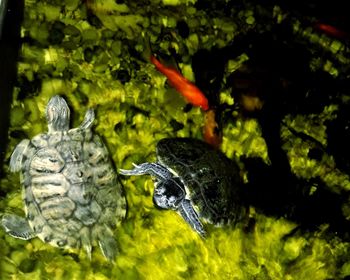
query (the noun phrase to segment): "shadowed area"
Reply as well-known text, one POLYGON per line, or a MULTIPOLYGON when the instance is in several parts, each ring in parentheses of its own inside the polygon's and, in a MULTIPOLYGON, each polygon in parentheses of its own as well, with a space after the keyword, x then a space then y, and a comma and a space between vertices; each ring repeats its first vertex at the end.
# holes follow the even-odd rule
MULTIPOLYGON (((2 30, 0 40, 0 93, 1 98, 0 107, 0 162, 4 161, 5 152, 7 144, 10 110, 10 106, 12 99, 12 94, 13 88, 16 82, 17 74, 17 61, 19 53, 20 41, 20 29, 23 16, 24 0, 8 1, 6 11, 2 11, 1 15, 4 16, 3 22, 1 26, 2 30)), ((0 177, 3 177, 3 166, 1 163, 0 168, 0 177)), ((0 2, 6 2, 5 0, 0 2)))

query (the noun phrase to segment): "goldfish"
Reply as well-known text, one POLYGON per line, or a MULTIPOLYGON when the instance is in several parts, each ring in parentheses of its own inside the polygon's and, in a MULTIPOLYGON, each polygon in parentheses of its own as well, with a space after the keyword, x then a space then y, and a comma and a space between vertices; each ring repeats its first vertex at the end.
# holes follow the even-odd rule
POLYGON ((315 26, 316 29, 321 31, 327 34, 328 35, 335 37, 339 39, 341 39, 349 37, 349 35, 345 32, 331 25, 326 24, 322 23, 316 23, 315 26))
POLYGON ((178 71, 172 67, 168 67, 164 65, 157 59, 151 54, 150 60, 155 66, 157 70, 166 76, 172 87, 173 87, 190 103, 195 106, 200 107, 206 112, 209 108, 209 104, 208 100, 200 89, 194 84, 187 79, 178 71))
POLYGON ((205 142, 218 149, 220 146, 222 142, 222 132, 220 131, 218 123, 216 122, 215 115, 215 109, 211 109, 207 111, 206 110, 204 118, 203 137, 205 141, 205 142))

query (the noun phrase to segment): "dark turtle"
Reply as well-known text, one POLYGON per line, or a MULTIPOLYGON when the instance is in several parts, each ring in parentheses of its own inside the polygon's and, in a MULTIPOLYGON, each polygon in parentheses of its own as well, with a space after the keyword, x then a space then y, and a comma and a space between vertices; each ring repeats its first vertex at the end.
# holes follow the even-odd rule
POLYGON ((242 206, 240 190, 241 184, 240 172, 239 168, 235 162, 229 159, 221 152, 202 141, 188 138, 167 138, 159 141, 157 145, 157 163, 143 163, 139 165, 134 165, 134 169, 130 170, 119 169, 120 174, 127 175, 139 175, 148 174, 155 177, 155 187, 153 197, 154 204, 161 208, 166 209, 171 209, 177 211, 191 227, 201 235, 205 235, 205 231, 202 225, 201 221, 203 221, 217 225, 221 225, 227 223, 234 223, 242 217, 244 212, 244 207, 242 206))
POLYGON ((98 136, 91 131, 91 127, 94 120, 94 113, 92 109, 88 110, 82 123, 78 128, 69 129, 70 111, 66 102, 62 97, 54 96, 49 101, 46 110, 46 116, 48 124, 48 133, 39 134, 30 140, 26 139, 19 143, 12 154, 10 161, 10 168, 12 172, 21 171, 21 180, 23 184, 23 198, 25 205, 25 218, 12 214, 5 214, 2 219, 2 224, 6 232, 14 237, 26 240, 36 237, 54 246, 66 248, 85 248, 90 258, 92 242, 97 241, 105 257, 110 260, 114 260, 117 252, 117 244, 112 229, 124 218, 126 211, 126 202, 122 191, 122 187, 118 180, 106 147, 98 136))

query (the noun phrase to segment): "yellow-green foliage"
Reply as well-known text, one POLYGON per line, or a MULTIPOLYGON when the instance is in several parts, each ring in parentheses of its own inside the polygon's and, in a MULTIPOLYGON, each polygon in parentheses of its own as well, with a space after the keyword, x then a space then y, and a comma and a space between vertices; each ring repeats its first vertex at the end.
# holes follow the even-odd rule
MULTIPOLYGON (((210 18, 202 11, 196 11, 189 0, 125 1, 124 5, 112 0, 61 1, 40 1, 26 0, 25 5, 25 16, 21 34, 29 36, 39 44, 23 43, 21 60, 18 65, 18 74, 32 81, 41 76, 41 90, 23 100, 17 100, 21 87, 15 88, 11 114, 11 131, 22 131, 28 139, 47 129, 44 114, 46 105, 51 95, 60 94, 65 96, 72 110, 72 126, 78 126, 89 106, 96 111, 95 131, 102 136, 117 168, 130 168, 132 164, 147 161, 155 161, 155 148, 157 141, 165 137, 188 137, 201 138, 203 115, 200 109, 194 108, 186 114, 182 109, 185 103, 181 96, 168 86, 165 78, 148 62, 131 56, 127 48, 137 46, 143 49, 141 35, 146 34, 153 43, 163 27, 172 28, 176 19, 185 19, 191 29, 191 34, 187 39, 173 43, 185 51, 183 70, 188 78, 193 79, 190 58, 198 49, 225 46, 239 31, 233 18, 210 18), (52 22, 58 20, 65 24, 63 44, 47 44, 52 22), (99 28, 92 25, 86 20, 88 6, 103 25, 99 28), (86 61, 84 49, 100 46, 103 52, 93 54, 91 61, 86 61), (129 81, 123 82, 115 77, 115 71, 127 70, 130 75, 129 81), (169 123, 173 120, 182 124, 183 128, 175 131, 169 123), (132 63, 136 60, 141 68, 135 70, 132 63), (173 13, 179 4, 181 13, 173 13)), ((297 232, 287 237, 298 226, 280 217, 268 217, 251 209, 251 218, 256 225, 250 228, 245 224, 220 228, 208 225, 209 236, 205 241, 191 230, 175 212, 158 210, 152 204, 153 182, 149 176, 138 176, 123 179, 129 210, 124 223, 114 231, 120 248, 115 264, 107 263, 96 247, 90 261, 83 251, 53 248, 36 238, 29 241, 15 239, 0 231, 0 279, 86 279, 90 280, 125 279, 286 279, 290 280, 309 279, 333 279, 350 275, 349 244, 336 239, 324 240, 321 233, 302 234, 297 232)), ((335 169, 331 158, 322 159, 321 163, 307 159, 307 152, 311 144, 293 136, 286 127, 282 127, 282 136, 294 171, 299 177, 320 176, 332 187, 332 182, 337 181, 337 191, 349 190, 349 178, 335 169)), ((265 142, 261 135, 258 123, 254 120, 239 120, 234 123, 225 124, 222 150, 231 159, 242 155, 262 158, 265 162, 269 162, 265 142)), ((23 204, 20 192, 20 180, 18 175, 7 172, 1 180, 1 191, 7 195, 0 200, 0 211, 14 212, 23 215, 23 204)), ((324 118, 317 123, 304 116, 294 118, 287 116, 285 121, 288 125, 313 137, 322 143, 326 141, 323 122, 333 114, 325 108, 324 118)), ((231 59, 227 66, 227 75, 236 70, 248 57, 244 53, 235 61, 231 59)), ((254 13, 250 10, 239 13, 249 27, 255 23, 254 13)), ((6 156, 8 160, 11 152, 22 138, 10 137, 6 156)), ((222 91, 221 101, 231 105, 235 102, 228 91, 222 91)), ((332 48, 342 47, 335 43, 332 48)))

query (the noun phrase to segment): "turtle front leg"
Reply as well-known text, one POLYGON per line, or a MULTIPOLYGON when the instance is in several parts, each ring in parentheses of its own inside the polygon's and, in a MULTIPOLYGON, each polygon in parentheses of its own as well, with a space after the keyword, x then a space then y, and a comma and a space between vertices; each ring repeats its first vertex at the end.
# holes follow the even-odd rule
POLYGON ((85 130, 85 129, 89 129, 92 125, 95 118, 94 110, 92 109, 88 109, 84 117, 84 119, 82 123, 80 124, 79 128, 85 130))
POLYGON ((28 222, 25 218, 12 214, 6 214, 1 218, 1 223, 6 233, 7 233, 13 237, 25 240, 28 240, 33 238, 36 237, 36 233, 33 231, 28 222))
POLYGON ((178 209, 179 213, 188 224, 199 234, 203 237, 205 237, 206 233, 201 222, 200 221, 198 215, 192 205, 190 200, 186 199, 183 199, 178 209))
POLYGON ((157 163, 143 163, 138 165, 134 164, 134 169, 131 170, 119 169, 119 173, 123 175, 129 175, 127 176, 134 175, 143 175, 147 174, 155 177, 158 179, 163 180, 168 179, 172 177, 172 175, 168 169, 161 165, 157 163))
POLYGON ((17 172, 21 170, 22 166, 23 155, 24 155, 27 148, 30 142, 28 139, 24 139, 17 145, 11 156, 9 165, 12 172, 17 172))

